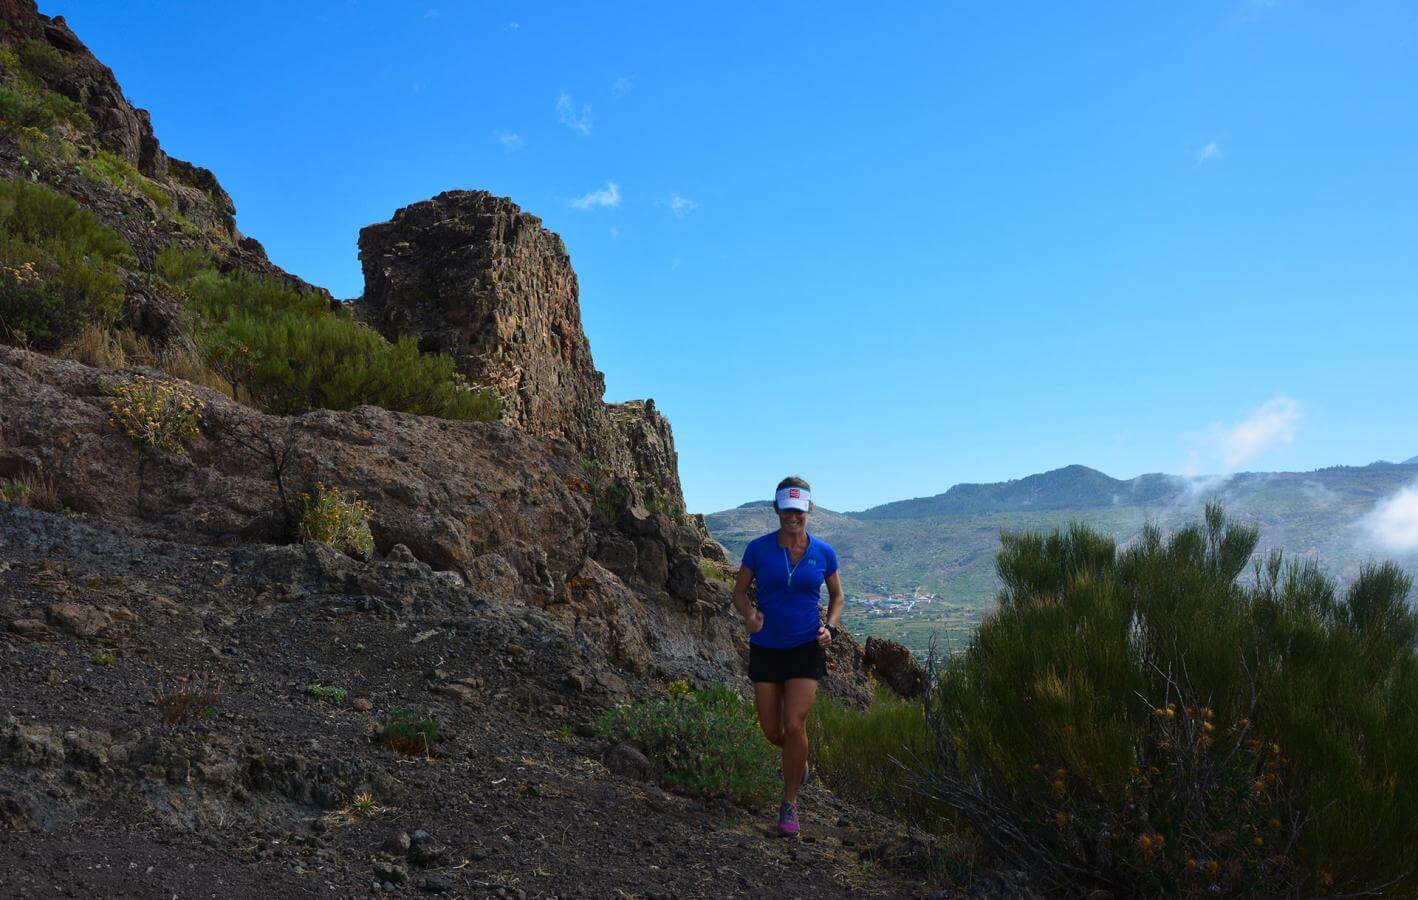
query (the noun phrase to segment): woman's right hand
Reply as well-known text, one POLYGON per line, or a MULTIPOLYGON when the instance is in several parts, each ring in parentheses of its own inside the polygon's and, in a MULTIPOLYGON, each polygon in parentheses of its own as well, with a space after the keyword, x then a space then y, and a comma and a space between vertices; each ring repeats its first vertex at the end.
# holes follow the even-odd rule
POLYGON ((756 633, 762 629, 764 624, 764 619, 760 610, 753 608, 749 612, 745 619, 747 630, 750 634, 756 633))

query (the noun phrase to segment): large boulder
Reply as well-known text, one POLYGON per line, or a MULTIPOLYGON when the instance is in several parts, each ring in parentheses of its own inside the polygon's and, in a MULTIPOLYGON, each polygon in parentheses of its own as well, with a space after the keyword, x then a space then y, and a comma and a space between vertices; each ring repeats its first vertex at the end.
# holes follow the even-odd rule
POLYGON ((873 637, 869 637, 865 644, 864 659, 866 668, 899 696, 908 699, 913 699, 921 695, 925 688, 926 680, 925 670, 905 646, 893 641, 873 637))

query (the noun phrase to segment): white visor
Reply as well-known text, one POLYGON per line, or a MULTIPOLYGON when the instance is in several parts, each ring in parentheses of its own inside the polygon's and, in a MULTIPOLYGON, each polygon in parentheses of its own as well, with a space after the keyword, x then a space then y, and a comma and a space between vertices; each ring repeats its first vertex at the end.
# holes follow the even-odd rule
POLYGON ((775 496, 777 509, 781 510, 790 509, 797 509, 805 512, 810 509, 811 501, 810 491, 804 488, 796 487, 785 487, 777 491, 775 496))

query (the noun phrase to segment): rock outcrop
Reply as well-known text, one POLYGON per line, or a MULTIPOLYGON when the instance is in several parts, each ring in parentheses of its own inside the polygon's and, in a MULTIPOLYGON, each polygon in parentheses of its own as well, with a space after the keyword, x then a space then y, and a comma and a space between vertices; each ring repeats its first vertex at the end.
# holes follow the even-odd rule
POLYGON ((470 382, 496 387, 503 399, 505 421, 531 434, 562 439, 624 481, 634 500, 677 516, 685 511, 670 425, 649 400, 610 405, 603 402, 604 377, 595 367, 581 322, 578 281, 562 240, 510 200, 481 191, 450 191, 398 210, 390 221, 365 227, 358 238, 366 288, 358 307, 361 317, 391 340, 413 334, 424 351, 447 353, 470 382))
POLYGON ((900 697, 907 699, 919 697, 925 689, 926 679, 925 670, 905 646, 897 642, 868 636, 864 650, 864 662, 867 670, 878 678, 900 697))

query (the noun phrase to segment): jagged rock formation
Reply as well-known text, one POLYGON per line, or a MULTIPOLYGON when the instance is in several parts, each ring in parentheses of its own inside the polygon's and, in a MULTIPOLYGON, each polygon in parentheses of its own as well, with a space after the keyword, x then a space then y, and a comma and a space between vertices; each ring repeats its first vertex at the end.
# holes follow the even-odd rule
POLYGON ((505 420, 529 433, 566 440, 586 455, 595 456, 609 438, 599 408, 605 380, 593 365, 589 344, 581 328, 577 279, 562 241, 512 202, 481 191, 451 191, 398 210, 391 221, 362 228, 358 242, 366 281, 361 316, 389 339, 415 334, 424 351, 448 353, 470 381, 497 387, 503 398, 505 420))
POLYGON ((503 397, 505 421, 532 434, 562 439, 624 480, 638 502, 678 515, 685 511, 670 426, 649 401, 604 404, 604 377, 596 368, 581 324, 578 281, 561 239, 510 200, 481 191, 450 191, 398 210, 390 221, 363 228, 358 242, 366 281, 359 314, 389 339, 414 334, 423 350, 451 354, 461 372, 476 384, 495 386, 503 397))

